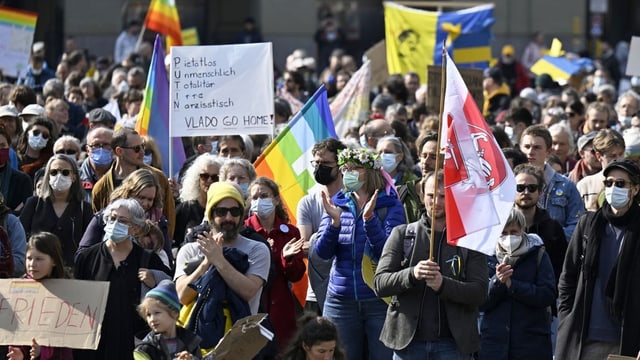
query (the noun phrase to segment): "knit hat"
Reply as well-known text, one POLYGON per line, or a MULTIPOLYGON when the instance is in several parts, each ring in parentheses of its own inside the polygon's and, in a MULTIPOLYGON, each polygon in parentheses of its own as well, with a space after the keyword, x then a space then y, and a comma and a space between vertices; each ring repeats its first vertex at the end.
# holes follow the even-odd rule
POLYGON ((206 206, 205 215, 211 223, 211 213, 213 208, 221 201, 226 198, 230 198, 236 201, 244 211, 245 206, 244 199, 242 195, 238 189, 232 184, 224 181, 220 181, 210 185, 207 194, 207 199, 206 206))
POLYGON ((501 52, 503 56, 514 56, 515 54, 515 50, 513 46, 509 44, 505 45, 504 45, 501 52))
POLYGON ((180 311, 182 305, 181 304, 178 297, 175 285, 171 280, 163 280, 158 283, 156 287, 147 292, 145 298, 150 297, 158 300, 165 304, 175 311, 180 311))

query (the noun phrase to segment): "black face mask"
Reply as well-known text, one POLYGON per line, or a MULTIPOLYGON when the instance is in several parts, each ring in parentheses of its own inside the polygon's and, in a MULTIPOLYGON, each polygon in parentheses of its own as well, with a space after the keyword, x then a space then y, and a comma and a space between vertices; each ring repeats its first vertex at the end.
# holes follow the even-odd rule
POLYGON ((318 165, 314 171, 314 177, 317 183, 321 184, 322 185, 328 185, 334 181, 335 181, 336 177, 333 176, 332 173, 333 168, 323 165, 318 165))

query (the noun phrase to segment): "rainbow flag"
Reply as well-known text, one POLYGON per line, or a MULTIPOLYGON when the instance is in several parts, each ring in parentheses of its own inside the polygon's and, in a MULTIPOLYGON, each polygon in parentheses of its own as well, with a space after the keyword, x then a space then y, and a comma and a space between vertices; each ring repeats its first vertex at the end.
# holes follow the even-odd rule
POLYGON ((155 139, 161 153, 164 173, 168 176, 173 176, 169 171, 177 172, 184 162, 186 158, 181 138, 177 137, 170 139, 169 134, 169 113, 170 109, 169 96, 169 84, 166 69, 164 65, 164 54, 160 40, 160 36, 156 35, 151 64, 148 75, 142 106, 136 123, 136 131, 142 135, 149 135, 155 139), (172 154, 169 150, 169 140, 173 145, 172 154), (170 169, 169 163, 174 166, 170 169))
POLYGON ((27 68, 37 21, 37 14, 35 13, 0 6, 0 55, 0 70, 4 75, 17 78, 25 74, 27 68))
POLYGON ((495 22, 493 15, 494 5, 488 4, 451 12, 436 12, 420 10, 404 6, 391 2, 384 2, 385 30, 388 69, 390 74, 399 73, 403 74, 409 71, 417 72, 422 83, 426 82, 426 70, 428 65, 437 65, 442 63, 441 50, 444 45, 450 52, 460 67, 486 68, 491 60, 490 41, 492 37, 491 27, 495 22))
POLYGON ((289 123, 263 152, 254 164, 258 175, 270 178, 280 185, 280 192, 292 224, 296 223, 296 211, 299 200, 306 194, 308 190, 316 184, 313 173, 311 149, 315 143, 330 137, 337 138, 332 117, 329 107, 325 86, 321 86, 289 123))
POLYGON ((146 28, 166 36, 167 44, 167 51, 170 51, 171 46, 180 46, 183 44, 181 26, 179 17, 175 2, 175 0, 152 0, 147 13, 144 24, 146 28))

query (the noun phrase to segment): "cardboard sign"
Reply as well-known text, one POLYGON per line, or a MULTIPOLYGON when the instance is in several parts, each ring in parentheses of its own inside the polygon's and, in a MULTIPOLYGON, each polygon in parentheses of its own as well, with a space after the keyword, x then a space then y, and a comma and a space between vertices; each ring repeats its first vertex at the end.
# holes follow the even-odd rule
POLYGON ((267 314, 260 313, 258 314, 249 316, 237 321, 221 340, 212 352, 205 355, 204 359, 228 360, 239 359, 252 359, 266 345, 268 341, 272 340, 274 335, 271 331, 262 326, 261 322, 266 318, 267 314))
POLYGON ((633 36, 631 40, 629 54, 628 58, 626 71, 626 75, 633 76, 640 76, 640 36, 633 36))
POLYGON ((271 43, 225 45, 215 46, 189 46, 173 47, 171 53, 170 86, 170 125, 172 137, 250 134, 273 134, 274 99, 273 94, 273 60, 271 43))
POLYGON ((365 56, 371 61, 371 65, 370 73, 371 71, 370 87, 372 88, 381 85, 385 83, 389 75, 388 70, 386 52, 386 45, 385 40, 381 40, 365 52, 365 56))
POLYGON ((105 310, 109 288, 109 282, 62 279, 48 279, 40 282, 28 279, 1 279, 0 284, 0 345, 31 345, 33 337, 41 345, 55 347, 63 347, 81 349, 97 349, 100 338, 101 328, 105 310))
MULTIPOLYGON (((430 113, 434 114, 438 114, 440 110, 441 76, 441 66, 428 66, 427 73, 428 73, 427 90, 427 107, 430 113)), ((484 100, 482 87, 483 77, 483 71, 479 69, 463 69, 458 69, 468 89, 475 101, 479 109, 482 110, 483 102, 484 100)))
POLYGON ((0 55, 0 70, 4 75, 12 77, 19 78, 26 74, 32 44, 34 36, 37 18, 37 14, 20 10, 0 6, 0 55))

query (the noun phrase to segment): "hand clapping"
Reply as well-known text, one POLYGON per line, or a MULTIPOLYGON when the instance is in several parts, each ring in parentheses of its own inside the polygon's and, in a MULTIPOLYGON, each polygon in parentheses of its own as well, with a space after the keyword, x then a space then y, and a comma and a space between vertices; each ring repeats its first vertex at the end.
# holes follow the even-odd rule
POLYGON ((300 239, 293 238, 283 247, 282 252, 282 256, 287 260, 291 257, 300 252, 304 243, 304 238, 300 238, 300 239))

